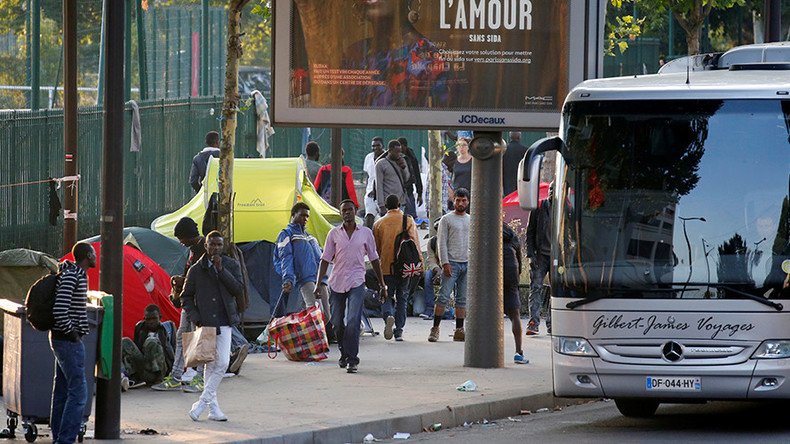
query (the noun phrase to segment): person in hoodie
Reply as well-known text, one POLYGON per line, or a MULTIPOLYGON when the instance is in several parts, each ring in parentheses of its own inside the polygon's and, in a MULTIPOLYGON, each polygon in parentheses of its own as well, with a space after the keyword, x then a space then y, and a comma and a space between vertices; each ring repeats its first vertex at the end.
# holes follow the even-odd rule
POLYGON ((76 243, 72 249, 74 262, 67 260, 59 265, 60 274, 57 280, 55 300, 53 308, 54 326, 50 331, 49 340, 55 359, 55 371, 50 420, 53 443, 74 443, 81 428, 87 396, 87 385, 85 377, 85 348, 81 338, 89 333, 87 314, 87 292, 88 286, 87 269, 95 267, 97 259, 95 250, 89 243, 76 243))
POLYGON ((206 174, 208 163, 211 157, 220 158, 220 152, 219 143, 220 139, 217 131, 211 131, 206 134, 205 139, 206 147, 193 157, 189 181, 195 193, 199 192, 202 186, 202 182, 206 174))
MULTIPOLYGON (((309 307, 315 304, 316 279, 322 251, 316 238, 309 234, 306 230, 306 225, 310 215, 310 209, 308 205, 302 202, 298 202, 291 208, 291 219, 289 225, 281 231, 278 237, 275 255, 275 269, 282 277, 282 288, 284 295, 296 291, 301 293, 305 306, 309 307)), ((329 296, 325 279, 317 284, 320 288, 321 307, 325 320, 329 320, 329 296)), ((286 301, 281 300, 277 307, 275 307, 275 312, 285 311, 282 307, 286 305, 286 301)), ((331 327, 327 325, 327 332, 331 331, 331 327)))

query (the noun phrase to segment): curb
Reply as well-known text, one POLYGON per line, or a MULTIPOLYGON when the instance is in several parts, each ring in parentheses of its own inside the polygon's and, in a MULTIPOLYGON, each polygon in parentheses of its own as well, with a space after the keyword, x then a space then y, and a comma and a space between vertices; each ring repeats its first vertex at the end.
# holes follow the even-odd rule
POLYGON ((426 431, 432 424, 441 423, 443 429, 461 426, 466 422, 481 421, 485 419, 494 420, 520 415, 522 410, 535 411, 542 408, 553 408, 589 402, 589 399, 566 398, 557 398, 550 392, 514 397, 509 395, 493 396, 481 402, 473 402, 451 406, 436 409, 436 405, 410 408, 392 412, 392 416, 387 418, 378 417, 358 417, 348 420, 342 420, 307 426, 301 428, 268 432, 261 437, 233 442, 240 444, 312 444, 360 443, 369 432, 378 438, 387 440, 399 431, 414 434, 426 431))

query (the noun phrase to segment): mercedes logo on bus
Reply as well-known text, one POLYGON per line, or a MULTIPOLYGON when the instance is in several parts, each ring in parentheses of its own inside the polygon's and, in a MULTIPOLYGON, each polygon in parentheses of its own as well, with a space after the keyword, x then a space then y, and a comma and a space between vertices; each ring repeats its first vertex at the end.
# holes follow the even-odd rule
POLYGON ((664 344, 662 348, 662 354, 664 358, 668 361, 672 362, 676 362, 682 359, 683 350, 681 345, 673 341, 671 341, 664 344))

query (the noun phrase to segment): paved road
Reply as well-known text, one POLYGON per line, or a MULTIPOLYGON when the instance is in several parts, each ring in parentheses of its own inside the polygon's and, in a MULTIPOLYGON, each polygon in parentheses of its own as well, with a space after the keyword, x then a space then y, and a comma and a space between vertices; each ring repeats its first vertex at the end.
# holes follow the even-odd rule
POLYGON ((415 435, 410 438, 410 442, 469 444, 520 443, 528 442, 547 443, 629 443, 638 442, 713 443, 730 442, 767 443, 790 442, 790 422, 787 418, 790 402, 778 403, 749 403, 717 402, 701 405, 662 405, 652 419, 636 419, 626 418, 619 414, 613 402, 597 401, 560 410, 515 417, 486 424, 474 424, 467 428, 462 427, 415 435))

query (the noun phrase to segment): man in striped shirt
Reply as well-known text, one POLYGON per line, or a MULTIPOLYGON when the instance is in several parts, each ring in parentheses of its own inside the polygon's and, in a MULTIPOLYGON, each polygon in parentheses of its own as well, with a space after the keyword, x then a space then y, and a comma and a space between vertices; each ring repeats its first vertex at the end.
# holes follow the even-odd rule
POLYGON ((87 396, 87 386, 85 376, 85 349, 81 338, 89 333, 86 304, 86 295, 88 286, 86 269, 96 267, 96 254, 93 247, 86 243, 76 243, 72 249, 75 263, 67 260, 59 265, 60 275, 58 279, 53 310, 54 326, 50 332, 50 342, 55 358, 55 375, 50 420, 53 443, 74 443, 81 428, 87 396))

